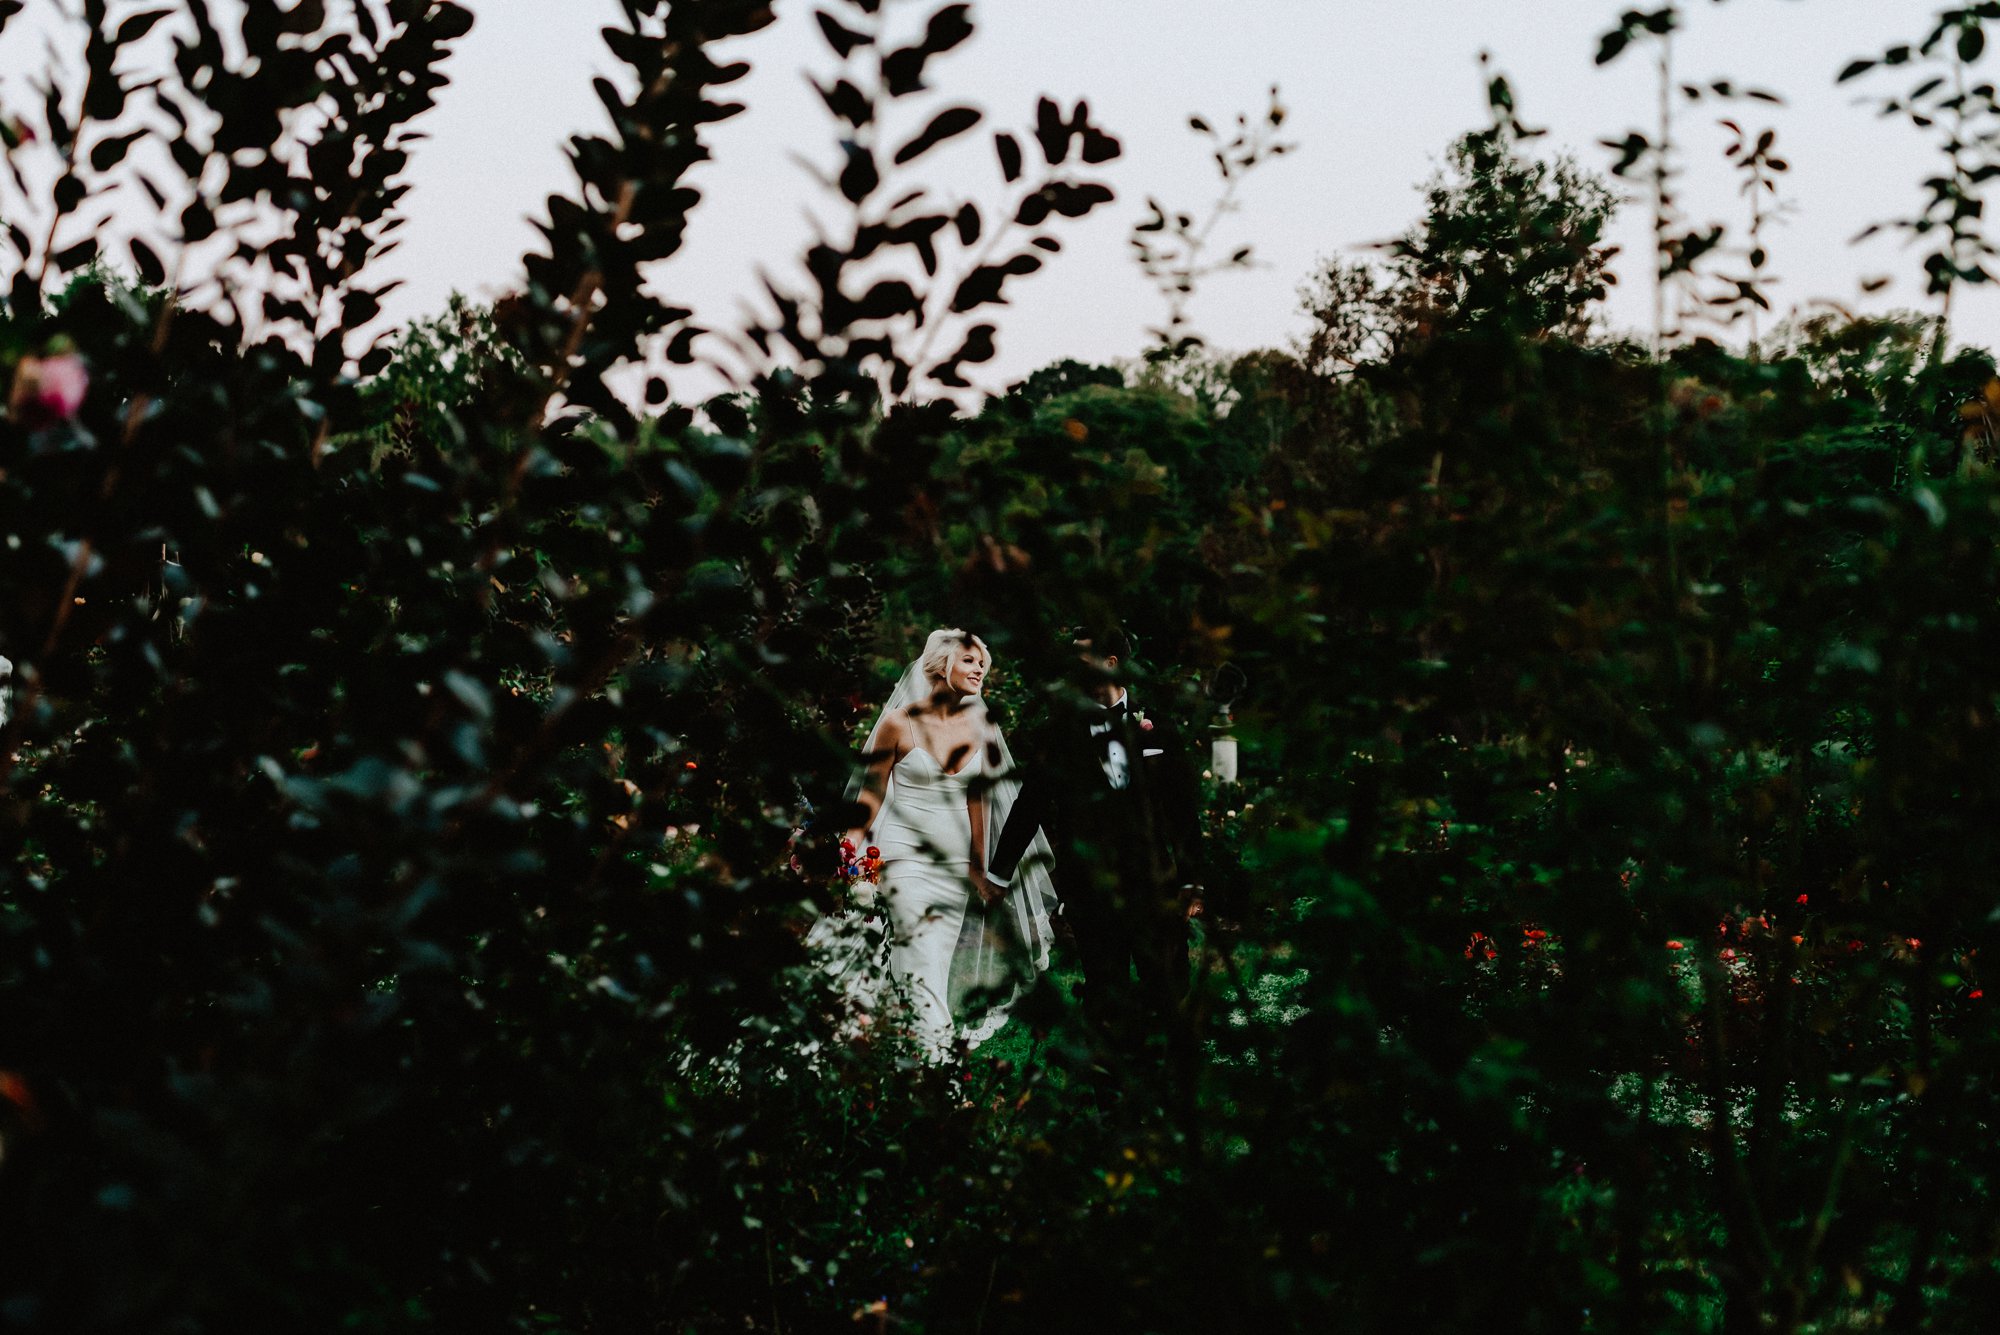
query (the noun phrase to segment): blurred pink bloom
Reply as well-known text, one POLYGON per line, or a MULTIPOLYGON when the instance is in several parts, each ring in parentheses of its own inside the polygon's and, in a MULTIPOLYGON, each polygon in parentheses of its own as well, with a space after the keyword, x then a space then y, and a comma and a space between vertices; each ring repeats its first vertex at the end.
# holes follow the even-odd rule
POLYGON ((82 358, 77 353, 63 353, 46 357, 23 357, 17 368, 9 406, 26 427, 35 429, 74 419, 83 404, 89 385, 89 375, 82 358))

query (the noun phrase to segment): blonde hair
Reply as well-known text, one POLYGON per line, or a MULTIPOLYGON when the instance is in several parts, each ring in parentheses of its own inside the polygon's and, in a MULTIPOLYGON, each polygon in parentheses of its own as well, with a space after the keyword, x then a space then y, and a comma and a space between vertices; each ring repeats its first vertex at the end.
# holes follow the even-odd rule
POLYGON ((920 666, 927 678, 937 681, 947 680, 952 662, 961 647, 971 647, 980 654, 983 668, 990 672, 992 663, 991 652, 980 637, 958 628, 941 628, 930 633, 919 661, 920 666))

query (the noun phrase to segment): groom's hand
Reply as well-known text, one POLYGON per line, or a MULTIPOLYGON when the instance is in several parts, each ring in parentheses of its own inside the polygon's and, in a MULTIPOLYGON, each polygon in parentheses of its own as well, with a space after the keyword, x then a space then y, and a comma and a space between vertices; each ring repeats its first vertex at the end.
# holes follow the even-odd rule
POLYGON ((983 869, 974 868, 971 873, 972 886, 982 903, 989 905, 995 904, 1006 896, 1007 888, 1005 884, 992 880, 983 869))

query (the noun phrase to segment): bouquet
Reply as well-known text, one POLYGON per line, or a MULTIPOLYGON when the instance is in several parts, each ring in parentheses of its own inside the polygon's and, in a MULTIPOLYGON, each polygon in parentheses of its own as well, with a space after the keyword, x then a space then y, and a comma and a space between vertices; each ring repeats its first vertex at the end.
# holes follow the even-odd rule
POLYGON ((840 843, 840 858, 839 875, 850 896, 857 904, 865 906, 872 904, 874 897, 872 890, 862 890, 863 886, 872 887, 878 884, 883 863, 879 847, 871 845, 866 848, 865 853, 858 852, 852 840, 843 838, 840 843))

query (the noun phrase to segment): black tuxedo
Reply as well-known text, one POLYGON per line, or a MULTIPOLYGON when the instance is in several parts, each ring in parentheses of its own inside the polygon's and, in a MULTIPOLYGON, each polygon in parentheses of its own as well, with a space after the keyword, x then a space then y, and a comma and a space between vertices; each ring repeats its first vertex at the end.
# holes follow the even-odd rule
POLYGON ((999 879, 1011 878, 1037 831, 1046 832, 1056 860, 1051 873, 1082 957, 1084 1012, 1096 1025, 1113 1030, 1137 1023, 1142 1039, 1186 994, 1188 979, 1185 887, 1194 880, 1199 838, 1199 789, 1186 744, 1173 726, 1158 718, 1147 723, 1126 707, 1130 697, 1109 709, 1094 705, 1064 713, 1025 740, 1023 787, 996 842, 988 872, 999 879))

